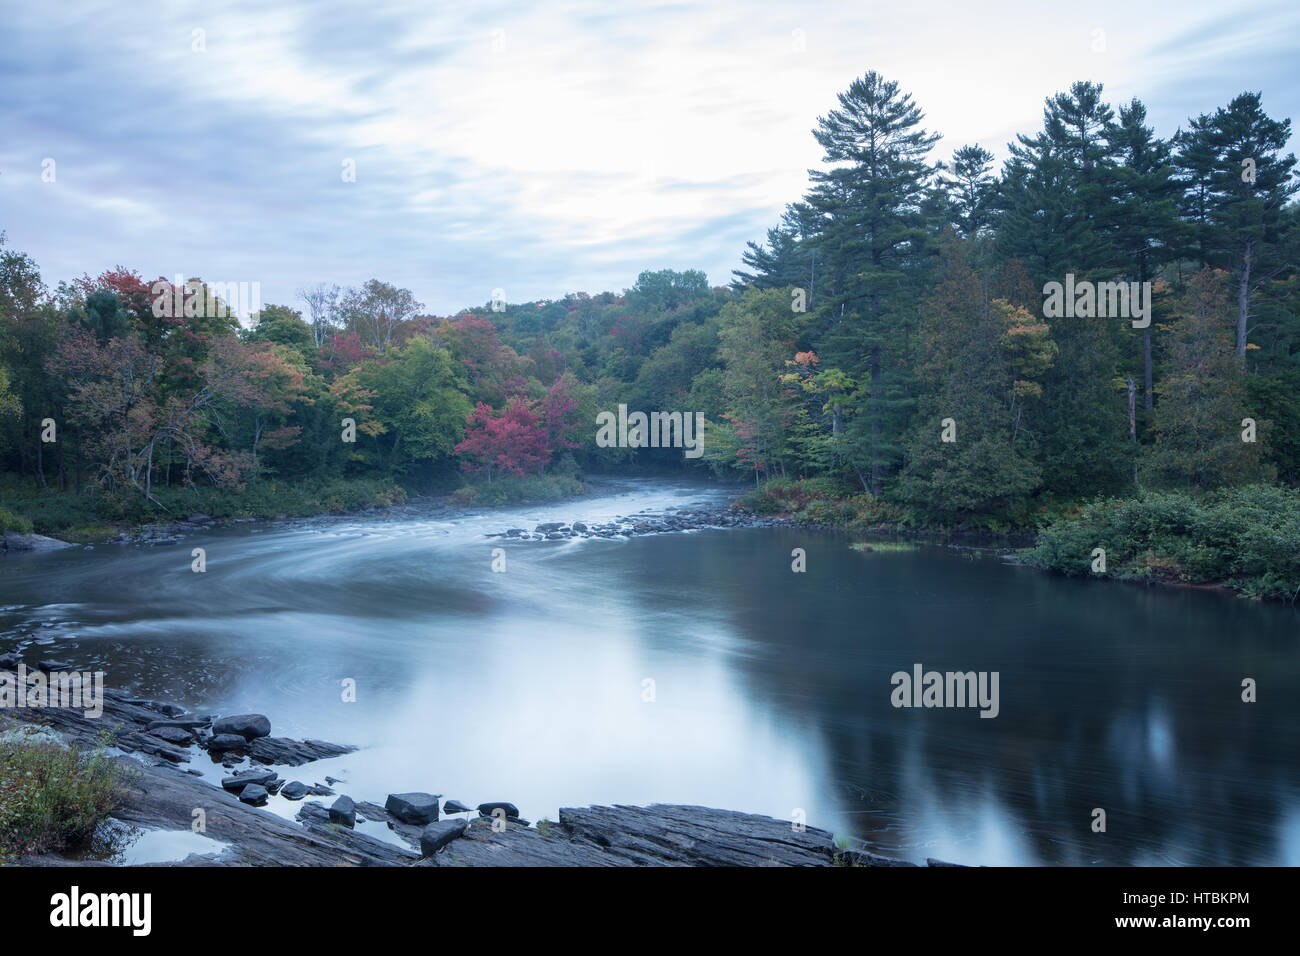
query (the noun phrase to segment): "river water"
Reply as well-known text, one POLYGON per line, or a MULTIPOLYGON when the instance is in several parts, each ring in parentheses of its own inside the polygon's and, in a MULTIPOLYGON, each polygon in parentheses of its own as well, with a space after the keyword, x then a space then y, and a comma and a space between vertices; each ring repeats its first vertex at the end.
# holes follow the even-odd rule
MULTIPOLYGON (((762 528, 689 532, 612 540, 510 542, 485 533, 552 520, 597 522, 646 510, 723 503, 727 495, 704 485, 625 480, 579 501, 450 517, 383 516, 213 530, 167 548, 118 545, 0 558, 0 648, 106 671, 106 683, 207 713, 265 712, 276 735, 359 744, 358 753, 282 772, 309 783, 337 776, 339 792, 381 803, 388 792, 425 789, 469 804, 509 799, 531 820, 556 819, 561 805, 672 802, 745 810, 809 822, 889 855, 977 864, 1300 864, 1300 617, 1294 609, 1199 592, 1061 579, 945 547, 859 553, 847 534, 762 528), (981 719, 978 708, 895 708, 891 675, 924 670, 998 673, 998 716, 981 719), (1241 681, 1257 680, 1258 702, 1242 702, 1241 681), (206 549, 206 572, 190 570, 194 547, 206 549), (794 548, 806 551, 807 572, 791 571, 794 548), (505 572, 491 570, 496 547, 505 548, 505 572), (1097 808, 1105 811, 1105 832, 1094 832, 1097 808)), ((290 817, 298 806, 275 796, 270 808, 290 817)))

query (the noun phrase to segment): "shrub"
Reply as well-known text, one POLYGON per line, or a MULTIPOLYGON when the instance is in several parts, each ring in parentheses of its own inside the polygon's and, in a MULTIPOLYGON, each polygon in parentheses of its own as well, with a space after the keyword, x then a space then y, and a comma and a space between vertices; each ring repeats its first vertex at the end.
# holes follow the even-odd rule
POLYGON ((1090 571, 1092 549, 1099 547, 1106 549, 1108 575, 1120 578, 1174 580, 1198 583, 1225 583, 1251 596, 1293 599, 1300 590, 1300 491, 1264 485, 1253 485, 1219 491, 1201 500, 1181 493, 1148 493, 1134 499, 1094 501, 1073 513, 1060 516, 1041 532, 1035 546, 1025 553, 1029 563, 1064 574, 1084 574, 1090 571))
POLYGON ((71 846, 86 838, 120 801, 128 771, 106 752, 107 738, 93 751, 83 751, 67 746, 58 734, 32 725, 17 724, 0 733, 0 860, 11 860, 32 853, 46 852, 71 846))

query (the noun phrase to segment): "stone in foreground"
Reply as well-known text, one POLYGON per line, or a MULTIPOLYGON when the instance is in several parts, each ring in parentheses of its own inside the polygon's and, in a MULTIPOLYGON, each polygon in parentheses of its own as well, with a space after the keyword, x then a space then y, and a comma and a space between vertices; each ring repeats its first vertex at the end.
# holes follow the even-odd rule
POLYGON ((237 734, 248 740, 269 736, 271 727, 269 719, 263 715, 257 714, 244 714, 225 717, 218 720, 213 724, 213 734, 237 734))
POLYGON ((269 797, 268 791, 264 786, 257 784, 250 784, 243 787, 239 793, 239 800, 244 803, 252 805, 260 805, 265 803, 269 797))
POLYGON ((233 792, 238 792, 250 785, 258 785, 267 788, 276 778, 277 774, 270 770, 252 770, 243 773, 239 773, 223 778, 221 782, 223 789, 233 792))
POLYGON ((417 825, 429 824, 438 820, 439 808, 437 795, 420 792, 409 792, 397 794, 389 794, 385 806, 386 811, 402 822, 417 825))
POLYGON ((330 822, 353 828, 356 822, 356 809, 353 800, 346 796, 340 796, 328 810, 330 822))
POLYGON ((468 825, 466 820, 461 819, 429 823, 420 834, 420 847, 422 855, 426 857, 432 856, 451 842, 461 837, 466 833, 468 825))

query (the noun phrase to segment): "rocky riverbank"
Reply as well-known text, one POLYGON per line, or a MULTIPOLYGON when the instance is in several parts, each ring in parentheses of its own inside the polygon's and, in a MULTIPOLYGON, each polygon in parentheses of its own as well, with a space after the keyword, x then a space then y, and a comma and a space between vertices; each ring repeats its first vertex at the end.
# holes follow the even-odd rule
POLYGON ((774 526, 782 523, 748 511, 726 508, 689 509, 683 508, 660 511, 645 511, 629 516, 618 516, 611 521, 587 523, 583 521, 538 523, 533 529, 514 527, 501 531, 488 533, 485 537, 504 538, 524 541, 533 540, 559 540, 575 538, 623 538, 641 535, 669 533, 703 529, 774 526))
MULTIPOLYGON (((94 748, 107 730, 128 772, 121 802, 111 813, 112 826, 134 833, 185 836, 198 832, 213 843, 209 851, 167 861, 167 865, 212 866, 266 865, 297 866, 910 866, 914 864, 837 846, 832 833, 812 826, 797 830, 789 821, 705 807, 674 805, 562 808, 557 821, 528 822, 508 800, 471 805, 433 793, 389 794, 382 805, 335 791, 336 779, 314 780, 309 764, 355 750, 348 745, 273 737, 265 715, 192 715, 175 705, 105 689, 98 718, 71 707, 19 708, 8 712, 26 725, 43 726, 43 736, 80 748, 94 748), (294 822, 265 808, 271 800, 303 801, 294 822), (201 761, 220 766, 220 786, 191 765, 201 761)), ((119 861, 72 852, 26 856, 19 864, 36 866, 111 865, 119 861)), ((0 668, 16 678, 20 659, 5 654, 0 668)), ((58 673, 60 662, 42 661, 35 668, 58 673)))

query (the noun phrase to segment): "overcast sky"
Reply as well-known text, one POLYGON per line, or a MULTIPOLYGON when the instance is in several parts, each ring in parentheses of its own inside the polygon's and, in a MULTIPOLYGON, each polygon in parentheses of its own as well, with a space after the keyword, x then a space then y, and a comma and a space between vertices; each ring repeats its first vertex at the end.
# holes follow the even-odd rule
POLYGON ((294 302, 296 287, 323 279, 348 286, 375 277, 412 289, 431 313, 446 314, 484 303, 499 286, 511 302, 625 288, 646 268, 703 269, 714 286, 727 283, 747 240, 761 239, 788 202, 800 198, 820 154, 809 131, 854 78, 874 68, 917 98, 930 129, 944 134, 935 158, 975 141, 1004 158, 1008 139, 1040 127, 1043 98, 1082 78, 1102 82, 1112 105, 1140 97, 1161 136, 1245 90, 1261 90, 1270 116, 1300 120, 1300 5, 1293 0, 1234 3, 1173 0, 1090 3, 795 0, 768 3, 582 2, 513 3, 129 2, 42 4, 0 0, 0 225, 12 247, 35 256, 48 284, 122 264, 150 278, 179 273, 219 282, 260 281, 263 302, 294 302), (40 178, 45 159, 54 159, 54 183, 40 178), (344 182, 345 161, 355 163, 355 182, 344 182))

